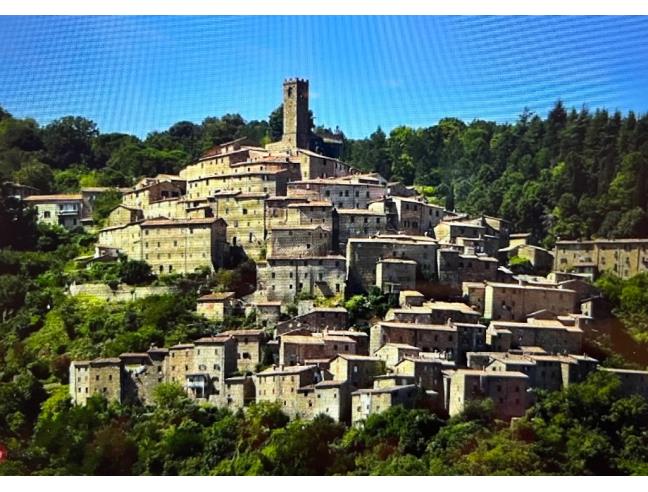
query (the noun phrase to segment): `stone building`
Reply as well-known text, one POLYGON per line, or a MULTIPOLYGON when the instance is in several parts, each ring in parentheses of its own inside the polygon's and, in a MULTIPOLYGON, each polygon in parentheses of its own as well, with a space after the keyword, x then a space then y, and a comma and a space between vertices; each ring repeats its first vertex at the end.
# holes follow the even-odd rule
POLYGON ((281 315, 281 309, 282 303, 279 301, 254 301, 246 307, 245 315, 249 317, 254 311, 256 319, 256 326, 267 328, 273 328, 279 322, 281 315))
POLYGON ((279 402, 282 410, 291 418, 295 418, 308 408, 308 399, 298 393, 299 388, 316 385, 326 379, 330 380, 330 376, 315 365, 307 366, 292 366, 288 367, 278 366, 271 367, 255 375, 256 402, 279 402))
POLYGON ((267 339, 266 331, 259 329, 239 329, 222 332, 218 335, 223 336, 230 336, 235 339, 237 352, 236 361, 236 368, 238 372, 245 373, 256 371, 258 365, 262 362, 263 354, 263 348, 267 339))
POLYGON ((297 411, 294 417, 306 420, 310 420, 320 414, 327 415, 337 422, 344 422, 348 423, 350 420, 350 389, 347 381, 339 380, 325 380, 315 384, 300 387, 297 391, 297 399, 296 403, 297 411))
POLYGON ((402 290, 413 290, 416 286, 416 280, 417 262, 413 260, 394 258, 386 258, 377 260, 376 267, 376 286, 384 293, 398 293, 402 290))
POLYGON ((224 320, 226 316, 230 316, 233 311, 233 306, 232 302, 235 297, 235 292, 215 292, 199 297, 197 300, 197 313, 213 321, 220 321, 224 320))
POLYGON ((486 284, 482 281, 478 282, 462 282, 462 292, 464 301, 475 310, 481 313, 484 311, 484 306, 485 290, 486 284))
POLYGON ((349 337, 342 335, 338 335, 333 332, 301 334, 292 332, 280 336, 279 361, 281 365, 291 366, 305 363, 310 360, 320 360, 324 359, 329 360, 339 354, 356 354, 356 341, 349 337))
POLYGON ((132 189, 124 192, 122 204, 128 207, 145 210, 148 209, 151 204, 169 199, 178 199, 184 195, 186 191, 186 182, 178 176, 168 175, 161 174, 153 178, 144 178, 137 183, 132 189))
POLYGON ((77 404, 84 405, 89 397, 96 395, 101 395, 110 401, 122 402, 122 363, 120 358, 97 358, 90 361, 75 361, 70 364, 69 375, 69 390, 72 400, 77 404))
POLYGON ((486 342, 494 351, 507 351, 512 348, 524 346, 533 346, 540 347, 550 353, 580 353, 582 348, 583 331, 577 318, 565 316, 554 319, 546 319, 528 318, 525 322, 507 321, 492 321, 489 325, 486 335, 486 342))
POLYGON ((648 239, 618 239, 612 240, 599 239, 591 241, 557 241, 554 250, 554 271, 570 271, 596 274, 609 271, 623 278, 628 278, 640 273, 648 271, 648 239))
POLYGON ((331 234, 330 230, 323 229, 320 225, 290 225, 281 227, 277 226, 273 227, 270 232, 268 253, 270 257, 281 258, 318 257, 325 256, 331 252, 331 234))
POLYGON ((404 308, 411 307, 415 307, 422 306, 426 299, 424 295, 418 291, 412 290, 401 290, 399 294, 399 305, 404 308))
POLYGON ((482 236, 486 233, 486 228, 482 225, 471 222, 463 221, 451 221, 443 220, 434 227, 434 236, 440 243, 451 244, 457 244, 458 238, 478 238, 482 236))
POLYGON ((393 368, 395 374, 413 378, 412 382, 427 391, 432 391, 436 393, 435 410, 439 410, 443 409, 444 393, 444 371, 456 368, 453 362, 438 358, 420 357, 410 357, 406 356, 397 363, 393 368))
POLYGON ((264 193, 245 193, 238 191, 221 191, 208 198, 214 216, 222 218, 227 223, 227 232, 226 241, 235 254, 240 258, 249 257, 255 260, 262 260, 266 253, 265 205, 265 201, 269 196, 264 193))
POLYGON ((339 330, 343 330, 348 325, 348 314, 346 309, 342 307, 316 307, 309 312, 292 318, 288 320, 277 323, 275 331, 276 335, 280 335, 295 330, 306 330, 316 332, 339 330))
POLYGON ((492 372, 520 372, 529 376, 528 387, 554 391, 560 390, 574 383, 582 382, 591 372, 597 369, 598 360, 582 355, 560 355, 528 353, 494 352, 487 352, 483 353, 468 353, 468 366, 474 369, 481 369, 492 372))
POLYGON ((323 178, 305 179, 298 181, 289 182, 287 186, 287 193, 289 197, 304 197, 312 200, 325 201, 330 201, 336 209, 368 209, 369 203, 375 200, 384 198, 385 194, 385 187, 381 184, 370 182, 366 182, 356 179, 350 179, 342 177, 335 178, 323 178))
POLYGON ((554 257, 553 253, 543 248, 533 245, 516 243, 518 244, 513 244, 499 250, 500 258, 508 263, 511 258, 516 257, 524 259, 529 261, 536 271, 548 272, 552 269, 554 262, 554 257))
POLYGON ((347 381, 353 388, 372 388, 374 377, 386 373, 386 368, 384 360, 377 356, 373 356, 350 354, 340 354, 331 360, 329 370, 335 380, 340 380, 347 381))
POLYGON ((483 350, 486 346, 486 327, 480 324, 460 323, 449 321, 445 324, 434 325, 430 324, 394 322, 392 321, 383 321, 372 326, 370 334, 370 353, 376 353, 380 347, 386 344, 405 344, 419 348, 423 352, 437 353, 440 357, 450 360, 455 360, 459 363, 463 363, 467 352, 483 350))
POLYGON ((350 238, 371 237, 385 232, 389 230, 388 218, 386 212, 363 209, 352 208, 350 209, 336 209, 334 215, 334 232, 337 239, 334 245, 336 249, 342 252, 346 252, 346 244, 350 238))
POLYGON ((410 306, 402 308, 393 308, 388 311, 385 316, 385 321, 394 321, 406 323, 439 324, 445 324, 449 319, 455 322, 470 323, 477 323, 482 315, 465 304, 458 302, 432 301, 425 302, 418 306, 410 306))
POLYGON ((421 348, 407 343, 401 343, 387 342, 373 352, 374 356, 375 356, 382 360, 388 369, 393 370, 396 364, 406 357, 418 357, 421 351, 421 348))
POLYGON ((559 315, 565 315, 576 312, 577 306, 577 293, 569 289, 524 285, 504 283, 486 282, 484 292, 483 316, 488 319, 521 321, 534 312, 545 309, 559 315))
POLYGON ((454 248, 444 247, 438 250, 438 263, 437 267, 439 283, 447 284, 456 288, 460 288, 463 282, 481 281, 488 280, 492 281, 496 280, 499 263, 497 259, 482 253, 467 253, 454 248))
POLYGON ((343 256, 334 255, 327 256, 298 258, 268 257, 266 263, 257 263, 257 285, 258 295, 265 300, 291 302, 297 294, 301 293, 317 297, 331 297, 344 294, 345 286, 346 261, 343 256))
POLYGON ((123 353, 118 357, 122 362, 122 380, 121 384, 123 401, 136 401, 149 405, 153 403, 154 391, 157 386, 164 381, 164 375, 168 350, 159 348, 153 348, 148 351, 143 353, 123 353))
POLYGON ((621 384, 620 391, 625 396, 630 396, 637 393, 648 400, 648 371, 611 368, 601 368, 601 370, 614 374, 619 377, 621 384))
POLYGON ((340 336, 344 336, 350 338, 356 342, 356 355, 369 355, 369 335, 364 332, 354 328, 343 330, 326 330, 323 332, 331 335, 340 336))
POLYGON ((106 220, 106 227, 122 226, 144 220, 143 209, 131 207, 121 204, 111 211, 106 220))
POLYGON ((444 207, 429 203, 422 197, 414 197, 392 196, 389 199, 393 202, 397 220, 397 229, 406 234, 419 235, 434 235, 434 229, 439 223, 444 215, 444 207))
POLYGON ((225 393, 222 402, 223 406, 234 411, 248 406, 255 401, 256 391, 253 376, 236 376, 225 379, 225 393))
POLYGON ((350 238, 347 243, 347 279, 349 291, 353 293, 361 293, 366 292, 372 287, 376 285, 376 266, 379 260, 393 258, 416 261, 417 265, 417 274, 424 278, 432 278, 436 273, 436 243, 434 239, 422 236, 384 235, 371 238, 350 238))
POLYGON ((6 181, 2 182, 2 186, 5 196, 14 198, 18 200, 23 200, 28 197, 32 195, 37 195, 40 193, 40 189, 30 186, 14 182, 6 181))
POLYGON ((361 389, 351 393, 351 405, 352 415, 351 420, 352 424, 357 424, 367 419, 371 414, 383 412, 396 405, 401 405, 407 408, 413 407, 419 390, 415 384, 406 385, 377 388, 361 389))
POLYGON ((177 344, 169 348, 167 365, 165 375, 165 382, 174 383, 184 385, 188 373, 194 372, 195 364, 195 345, 192 343, 186 343, 184 344, 177 344))
POLYGON ((222 219, 208 218, 209 219, 161 220, 145 220, 141 225, 143 260, 150 264, 154 273, 190 273, 200 268, 208 268, 212 270, 223 266, 227 249, 226 242, 226 235, 227 225, 222 219))
POLYGON ((226 241, 227 224, 221 219, 212 218, 175 220, 164 218, 105 228, 99 231, 98 248, 113 248, 127 255, 130 259, 147 261, 156 274, 169 273, 191 273, 200 268, 214 269, 223 266, 228 248, 226 241))
POLYGON ((82 220, 85 216, 83 198, 81 194, 59 194, 57 195, 32 195, 25 197, 24 202, 28 205, 36 209, 38 222, 44 223, 50 225, 60 226, 66 229, 72 229, 82 226, 82 220))
POLYGON ((189 395, 197 399, 204 399, 222 406, 226 393, 226 385, 225 380, 237 370, 237 343, 233 337, 225 335, 210 337, 205 337, 198 339, 194 343, 193 368, 185 374, 185 380, 184 385, 189 395))
POLYGON ((445 394, 449 416, 453 416, 462 412, 469 402, 488 398, 493 401, 495 417, 504 420, 523 416, 527 407, 527 392, 528 376, 520 372, 500 372, 466 369, 458 369, 454 371, 447 371, 445 383, 446 387, 445 394))
POLYGON ((271 196, 266 199, 265 204, 266 209, 265 214, 265 226, 268 231, 276 227, 319 225, 324 229, 330 231, 334 231, 333 214, 333 204, 329 201, 309 200, 305 198, 275 197, 271 196))
POLYGON ((284 81, 283 88, 283 133, 281 144, 290 149, 310 149, 311 123, 309 111, 309 84, 307 80, 297 78, 284 81))

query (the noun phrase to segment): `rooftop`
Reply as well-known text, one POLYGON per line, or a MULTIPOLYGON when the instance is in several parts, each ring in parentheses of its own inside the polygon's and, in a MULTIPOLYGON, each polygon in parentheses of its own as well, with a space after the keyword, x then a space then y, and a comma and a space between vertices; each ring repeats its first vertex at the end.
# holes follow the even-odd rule
POLYGON ((411 350, 420 352, 422 349, 419 348, 408 344, 402 343, 387 343, 378 349, 378 351, 379 351, 385 348, 395 348, 401 350, 411 350))
POLYGON ((296 366, 280 367, 280 366, 269 368, 256 374, 259 376, 282 375, 300 374, 300 373, 317 369, 317 367, 313 365, 305 365, 303 366, 296 366))
POLYGON ((382 360, 379 357, 363 355, 351 354, 338 354, 336 357, 342 358, 346 360, 353 361, 369 361, 378 362, 382 360))
POLYGON ((24 199, 24 201, 31 202, 36 202, 59 201, 65 201, 82 200, 82 194, 53 194, 51 195, 32 195, 24 199))
POLYGON ((527 375, 520 372, 514 371, 490 371, 470 369, 457 369, 454 373, 454 375, 477 376, 489 378, 500 378, 504 377, 513 378, 528 379, 527 375))
POLYGON ((217 335, 219 336, 205 337, 200 338, 193 343, 197 344, 218 344, 226 342, 226 341, 231 339, 232 337, 228 335, 217 335))
POLYGON ((418 387, 414 384, 409 384, 407 385, 400 385, 381 388, 375 388, 361 389, 353 392, 352 395, 371 394, 394 393, 403 390, 414 389, 418 387))
POLYGON ((417 262, 413 260, 404 259, 396 258, 382 258, 384 259, 379 259, 377 263, 398 264, 418 265, 417 264, 417 262))
POLYGON ((235 292, 216 292, 204 295, 198 298, 197 302, 215 302, 227 300, 235 297, 235 292))
POLYGON ((169 227, 179 226, 204 225, 209 225, 214 223, 218 221, 224 221, 220 218, 199 218, 177 219, 171 219, 159 218, 157 219, 151 219, 143 221, 140 225, 143 227, 171 226, 169 227))

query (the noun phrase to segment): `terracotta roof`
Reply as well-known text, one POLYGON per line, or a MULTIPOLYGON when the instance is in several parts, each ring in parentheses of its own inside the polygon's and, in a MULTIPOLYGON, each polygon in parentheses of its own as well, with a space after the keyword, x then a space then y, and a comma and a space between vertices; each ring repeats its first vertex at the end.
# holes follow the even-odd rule
POLYGON ((630 238, 626 239, 599 239, 583 241, 573 240, 566 240, 556 241, 556 245, 580 244, 584 245, 603 244, 612 244, 619 243, 623 244, 640 243, 648 243, 648 238, 630 238))
POLYGON ((350 361, 369 361, 378 362, 383 360, 378 357, 364 355, 352 354, 339 354, 335 357, 339 357, 350 361))
POLYGON ((61 201, 82 200, 82 195, 78 194, 55 194, 51 195, 32 195, 24 199, 24 201, 36 202, 43 201, 61 201))
POLYGON ((313 365, 307 365, 305 366, 290 366, 282 368, 279 367, 275 368, 269 368, 256 374, 259 376, 280 375, 284 375, 297 374, 302 372, 311 371, 317 368, 313 365))
POLYGON ((441 324, 426 324, 412 323, 389 321, 381 321, 379 324, 386 327, 407 329, 416 330, 448 331, 455 332, 457 327, 453 325, 441 324))
POLYGON ((241 329, 239 330, 229 330, 221 333, 218 335, 224 335, 236 337, 237 336, 255 336, 265 334, 264 330, 258 329, 241 329))
POLYGON ((413 350, 421 352, 420 348, 408 344, 402 343, 385 343, 378 351, 384 348, 392 348, 390 347, 401 349, 413 350))
POLYGON ((622 374, 626 373, 627 374, 648 375, 648 371, 627 369, 617 368, 601 367, 601 371, 602 370, 615 373, 622 374))
POLYGON ((90 363, 91 365, 95 365, 99 364, 104 365, 116 365, 121 363, 121 359, 114 357, 112 358, 99 358, 93 359, 90 363))
POLYGON ((331 207, 333 206, 332 202, 328 201, 318 200, 314 200, 312 201, 296 203, 291 203, 286 206, 289 208, 293 208, 314 207, 331 207))
POLYGON ((321 229, 329 233, 329 230, 324 228, 318 224, 307 224, 305 225, 279 225, 271 227, 271 231, 274 230, 314 230, 321 229))
POLYGON ((314 307, 313 310, 305 314, 309 314, 315 312, 332 312, 343 313, 347 313, 347 309, 343 307, 338 306, 336 307, 314 307))
POLYGON ((345 380, 326 380, 318 383, 314 385, 316 389, 317 388, 334 387, 335 387, 344 385, 347 381, 345 380))
POLYGON ((218 336, 207 337, 203 337, 199 339, 194 341, 195 344, 202 344, 223 343, 232 338, 231 336, 222 336, 218 335, 218 336))
POLYGON ((377 211, 366 209, 342 209, 336 208, 338 215, 364 215, 381 216, 385 216, 386 214, 385 212, 377 211))
POLYGON ((235 292, 216 292, 201 296, 197 301, 201 302, 224 301, 232 298, 235 296, 235 292))
POLYGON ((341 255, 329 255, 327 256, 310 256, 306 257, 292 256, 282 257, 272 256, 268 256, 266 260, 273 260, 294 261, 298 261, 321 260, 346 260, 346 257, 341 255))
POLYGON ((150 355, 146 352, 142 352, 144 353, 123 353, 118 356, 121 358, 148 358, 149 356, 150 355))
POLYGON ((361 389, 351 393, 353 395, 370 394, 393 393, 402 390, 411 389, 415 389, 417 386, 414 384, 409 384, 407 385, 401 385, 393 386, 382 388, 375 388, 361 389))
POLYGON ((186 343, 182 344, 177 344, 173 346, 170 347, 170 350, 174 350, 187 349, 194 348, 194 344, 192 343, 186 343))
POLYGON ((417 265, 417 261, 405 259, 399 258, 382 258, 384 259, 379 259, 377 263, 401 264, 417 265))
POLYGON ((514 371, 490 371, 471 369, 457 369, 454 374, 461 375, 475 376, 488 377, 498 378, 505 377, 515 378, 528 379, 527 375, 520 372, 514 371))
POLYGON ((143 227, 170 226, 169 227, 177 226, 200 225, 207 225, 212 224, 220 220, 222 221, 224 219, 216 218, 190 218, 188 219, 152 219, 146 220, 140 224, 143 227))

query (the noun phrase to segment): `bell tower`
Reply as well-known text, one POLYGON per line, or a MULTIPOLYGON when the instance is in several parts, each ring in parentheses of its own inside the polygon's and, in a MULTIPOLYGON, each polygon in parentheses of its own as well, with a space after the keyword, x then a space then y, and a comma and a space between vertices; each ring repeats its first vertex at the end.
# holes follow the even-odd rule
POLYGON ((309 149, 310 139, 309 94, 309 81, 302 79, 297 78, 285 80, 283 84, 283 133, 282 142, 291 148, 309 149))

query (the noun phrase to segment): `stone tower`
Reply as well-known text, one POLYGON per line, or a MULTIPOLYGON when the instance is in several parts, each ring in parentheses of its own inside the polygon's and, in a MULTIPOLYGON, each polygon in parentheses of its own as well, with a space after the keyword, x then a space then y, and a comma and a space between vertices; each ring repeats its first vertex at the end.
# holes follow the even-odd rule
POLYGON ((310 139, 310 124, 308 95, 309 89, 309 83, 307 80, 295 78, 285 80, 283 86, 283 135, 282 142, 291 148, 309 149, 310 139))

